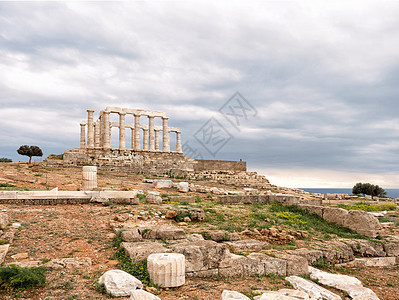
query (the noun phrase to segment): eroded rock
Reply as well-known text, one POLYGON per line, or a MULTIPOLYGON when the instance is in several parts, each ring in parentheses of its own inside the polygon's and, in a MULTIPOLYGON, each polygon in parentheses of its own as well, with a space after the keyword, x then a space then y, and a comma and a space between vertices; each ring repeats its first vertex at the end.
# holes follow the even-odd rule
POLYGON ((142 285, 141 281, 136 278, 128 273, 121 270, 111 270, 104 273, 99 279, 99 284, 104 284, 106 291, 114 296, 118 297, 125 296, 130 296, 132 292, 138 289, 142 289, 143 285, 142 285))

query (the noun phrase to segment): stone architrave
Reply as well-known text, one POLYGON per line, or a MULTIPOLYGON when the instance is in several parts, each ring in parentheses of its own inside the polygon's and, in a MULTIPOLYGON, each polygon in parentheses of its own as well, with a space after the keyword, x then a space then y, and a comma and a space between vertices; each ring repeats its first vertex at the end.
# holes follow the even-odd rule
POLYGON ((167 117, 163 117, 162 119, 163 123, 163 130, 162 128, 163 134, 163 151, 166 152, 170 152, 170 147, 169 134, 168 123, 168 119, 167 117))
POLYGON ((147 266, 149 274, 150 274, 151 282, 158 286, 165 287, 177 287, 182 286, 185 282, 185 258, 183 254, 175 253, 156 253, 148 256, 147 261, 147 266))
POLYGON ((87 126, 83 123, 81 123, 80 126, 80 149, 85 149, 86 147, 86 139, 85 126, 87 126))
POLYGON ((88 120, 87 125, 88 123, 87 140, 87 148, 94 148, 94 129, 93 116, 94 110, 90 109, 87 110, 88 114, 88 120))
POLYGON ((125 113, 119 113, 119 148, 120 150, 124 150, 126 149, 125 140, 126 140, 125 137, 125 113))

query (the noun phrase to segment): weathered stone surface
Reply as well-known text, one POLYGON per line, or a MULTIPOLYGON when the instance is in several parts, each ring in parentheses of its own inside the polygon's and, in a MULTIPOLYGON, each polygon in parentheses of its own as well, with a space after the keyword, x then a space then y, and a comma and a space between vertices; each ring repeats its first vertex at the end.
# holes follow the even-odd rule
POLYGON ((151 194, 147 194, 145 199, 146 201, 146 203, 153 204, 162 204, 162 198, 160 196, 151 194))
POLYGON ((327 222, 334 223, 339 225, 344 226, 344 222, 346 219, 348 215, 348 211, 344 209, 336 207, 323 207, 323 219, 327 221, 327 222))
POLYGON ((146 291, 142 290, 133 290, 131 293, 130 300, 161 300, 160 298, 146 291))
POLYGON ((7 226, 9 222, 8 214, 6 213, 0 213, 0 229, 5 229, 7 226))
POLYGON ((222 300, 249 300, 251 299, 242 294, 235 291, 225 290, 222 293, 222 300))
POLYGON ((239 255, 228 253, 219 264, 219 275, 222 277, 240 277, 245 276, 264 275, 264 265, 255 260, 244 256, 243 255, 239 255))
POLYGON ((304 275, 309 273, 308 267, 308 263, 307 259, 301 256, 294 255, 290 255, 282 252, 274 252, 272 253, 276 255, 276 257, 285 261, 286 261, 286 274, 287 276, 298 275, 304 275))
POLYGON ((224 257, 228 252, 227 248, 225 245, 217 243, 213 241, 204 240, 204 241, 189 242, 178 244, 172 246, 173 252, 181 253, 185 256, 186 260, 186 274, 192 272, 205 271, 211 269, 217 269, 220 263, 224 257))
POLYGON ((351 246, 351 247, 354 253, 354 254, 359 255, 363 257, 382 257, 386 256, 386 251, 385 253, 383 244, 371 241, 359 239, 354 240, 350 239, 346 239, 342 241, 351 246))
POLYGON ((285 296, 289 296, 295 298, 293 299, 304 300, 310 300, 309 296, 308 294, 304 292, 299 290, 289 289, 281 289, 277 292, 285 296))
POLYGON ((185 193, 189 192, 189 183, 187 182, 180 182, 178 183, 177 184, 177 188, 179 192, 181 192, 185 193))
POLYGON ((131 243, 127 242, 123 242, 122 245, 125 249, 129 255, 132 260, 132 261, 136 261, 136 262, 145 260, 150 254, 157 253, 171 252, 171 250, 165 247, 160 243, 156 242, 135 242, 131 243))
POLYGON ((357 300, 374 300, 379 299, 375 293, 371 290, 367 288, 363 287, 362 283, 357 278, 345 275, 335 274, 328 273, 309 266, 310 275, 312 279, 317 279, 321 284, 335 288, 347 292, 352 299, 357 300))
POLYGON ((304 248, 298 248, 300 249, 291 250, 287 250, 286 253, 293 255, 297 255, 306 258, 309 264, 312 265, 319 259, 323 257, 323 252, 319 250, 304 248))
POLYGON ((208 235, 210 239, 216 242, 226 241, 229 240, 228 237, 228 233, 226 231, 220 230, 213 230, 208 232, 208 235))
POLYGON ((399 242, 391 242, 384 244, 384 249, 388 257, 389 256, 399 257, 399 242))
POLYGON ((175 211, 169 210, 168 212, 167 210, 165 217, 168 219, 173 219, 177 216, 177 212, 175 211))
POLYGON ((123 296, 130 296, 131 292, 137 289, 142 289, 143 285, 138 279, 124 271, 120 270, 111 270, 104 273, 99 279, 99 284, 104 284, 106 291, 114 296, 118 297, 123 296))
POLYGON ((352 248, 348 245, 340 241, 336 241, 331 241, 325 242, 322 244, 314 244, 313 247, 317 250, 321 251, 325 260, 332 264, 345 263, 354 260, 354 256, 352 248))
POLYGON ((149 230, 142 234, 145 239, 162 239, 175 240, 184 239, 186 238, 186 234, 184 230, 184 229, 178 227, 170 226, 159 226, 151 228, 149 230))
POLYGON ((260 296, 255 297, 255 300, 298 300, 298 298, 289 296, 287 296, 276 291, 269 291, 265 292, 260 296))
POLYGON ((278 275, 285 276, 287 272, 287 264, 285 260, 277 258, 261 253, 252 253, 247 257, 254 260, 259 264, 263 265, 264 271, 263 275, 273 274, 278 275))
POLYGON ((126 222, 129 218, 130 217, 128 213, 123 213, 125 214, 116 215, 114 218, 115 221, 124 222, 126 222))
POLYGON ((310 213, 314 213, 321 217, 323 217, 323 206, 316 205, 302 204, 298 204, 297 206, 302 209, 306 210, 310 213))
POLYGON ((185 282, 185 258, 183 254, 173 253, 156 253, 148 256, 147 263, 148 270, 152 283, 159 286, 164 287, 177 287, 182 286, 185 282))
POLYGON ((170 180, 156 180, 155 183, 155 188, 169 188, 173 187, 173 182, 170 180))
POLYGON ((91 258, 85 257, 83 258, 70 258, 54 259, 46 263, 46 266, 52 268, 56 269, 67 268, 73 268, 90 267, 92 264, 91 258))
POLYGON ((28 253, 24 252, 20 253, 18 253, 14 255, 11 256, 11 258, 14 258, 12 259, 19 261, 17 260, 21 260, 28 259, 29 257, 28 253))
POLYGON ((271 248, 270 244, 266 242, 256 240, 252 239, 246 239, 248 240, 244 240, 234 241, 224 242, 233 253, 244 252, 249 252, 260 251, 264 249, 268 249, 271 248))
POLYGON ((193 203, 195 202, 195 198, 192 196, 169 196, 168 195, 167 200, 171 202, 185 203, 185 202, 189 203, 193 203))
POLYGON ((122 231, 121 234, 123 241, 128 242, 138 242, 143 240, 143 239, 140 232, 138 228, 134 228, 124 231, 122 231))
POLYGON ((366 235, 366 236, 375 238, 379 233, 381 231, 382 227, 378 219, 368 213, 363 211, 353 210, 349 210, 348 215, 345 219, 345 221, 343 225, 360 234, 366 235))
POLYGON ((195 208, 190 208, 189 211, 191 216, 191 220, 194 221, 204 221, 205 215, 205 214, 203 209, 195 208))
POLYGON ((290 276, 285 278, 286 280, 290 282, 293 287, 298 290, 302 291, 306 293, 313 299, 339 300, 341 300, 341 297, 320 286, 315 283, 311 281, 309 281, 297 276, 290 276))
POLYGON ((345 264, 345 265, 353 267, 392 267, 397 264, 396 263, 396 257, 377 257, 373 258, 356 258, 355 260, 345 264))
POLYGON ((5 245, 0 245, 0 263, 1 265, 4 261, 8 251, 10 245, 8 244, 3 244, 5 245))

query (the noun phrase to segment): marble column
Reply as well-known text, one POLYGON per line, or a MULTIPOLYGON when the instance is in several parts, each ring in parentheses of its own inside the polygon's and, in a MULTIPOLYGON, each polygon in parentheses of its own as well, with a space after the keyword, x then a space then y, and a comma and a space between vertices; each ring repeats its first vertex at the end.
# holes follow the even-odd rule
POLYGON ((109 150, 111 147, 111 142, 110 135, 111 133, 109 119, 110 112, 104 111, 103 118, 104 118, 103 122, 104 134, 103 140, 104 138, 104 144, 103 148, 109 150))
POLYGON ((80 149, 85 149, 86 147, 86 137, 85 126, 87 126, 83 123, 81 123, 80 126, 80 149))
POLYGON ((119 123, 119 148, 120 150, 124 150, 126 149, 125 140, 126 140, 125 135, 125 117, 126 113, 119 113, 120 122, 119 123))
POLYGON ((100 133, 99 142, 99 147, 102 148, 104 147, 104 136, 103 138, 104 131, 103 116, 102 118, 103 114, 103 111, 100 111, 99 118, 99 129, 100 133))
POLYGON ((95 148, 99 148, 100 146, 100 128, 101 126, 100 121, 96 121, 94 124, 95 133, 94 138, 94 144, 95 148))
POLYGON ((131 128, 131 149, 132 149, 136 148, 134 146, 134 139, 135 141, 134 136, 134 128, 131 128))
POLYGON ((148 150, 148 129, 143 129, 143 150, 148 150))
POLYGON ((181 131, 177 131, 176 134, 176 152, 182 153, 181 137, 180 134, 181 136, 181 131))
POLYGON ((157 129, 155 129, 155 151, 159 151, 159 130, 157 129))
POLYGON ((155 149, 155 140, 154 123, 154 116, 148 116, 149 122, 149 149, 150 151, 154 151, 155 149))
POLYGON ((164 117, 162 118, 163 124, 163 151, 166 152, 170 152, 170 143, 169 138, 168 121, 168 117, 164 117))
POLYGON ((94 148, 94 129, 93 116, 94 110, 90 109, 87 110, 88 114, 88 123, 87 141, 87 148, 94 148))
POLYGON ((140 150, 140 143, 140 115, 138 115, 134 114, 134 150, 140 150))

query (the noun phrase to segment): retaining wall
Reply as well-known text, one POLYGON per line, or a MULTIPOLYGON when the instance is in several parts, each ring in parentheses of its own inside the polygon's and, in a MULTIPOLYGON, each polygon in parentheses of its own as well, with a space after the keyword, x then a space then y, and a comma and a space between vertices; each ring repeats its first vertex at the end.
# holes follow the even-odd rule
POLYGON ((245 161, 237 161, 215 160, 202 160, 196 159, 195 162, 194 167, 194 171, 196 172, 207 171, 245 171, 247 170, 245 161))

